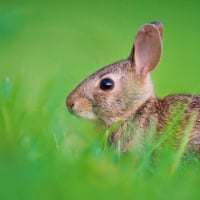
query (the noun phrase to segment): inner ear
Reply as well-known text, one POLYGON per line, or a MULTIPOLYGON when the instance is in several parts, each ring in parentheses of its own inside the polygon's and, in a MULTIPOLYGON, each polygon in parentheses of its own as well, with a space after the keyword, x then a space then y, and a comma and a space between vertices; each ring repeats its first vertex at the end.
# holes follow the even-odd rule
POLYGON ((161 41, 161 34, 162 34, 157 27, 157 25, 153 24, 147 24, 142 27, 138 32, 135 39, 135 43, 132 49, 131 54, 129 58, 135 67, 136 68, 136 72, 141 76, 146 76, 148 72, 152 71, 158 63, 160 59, 161 55, 162 46, 161 41))

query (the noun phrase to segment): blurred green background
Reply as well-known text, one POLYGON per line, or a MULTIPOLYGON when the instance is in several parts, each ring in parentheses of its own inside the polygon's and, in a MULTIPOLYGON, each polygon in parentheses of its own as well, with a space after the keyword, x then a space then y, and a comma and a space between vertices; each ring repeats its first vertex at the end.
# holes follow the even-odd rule
POLYGON ((38 91, 41 85, 47 80, 52 79, 59 85, 58 94, 67 94, 81 80, 99 68, 113 62, 128 57, 131 48, 134 36, 139 28, 144 24, 154 20, 158 20, 162 22, 165 28, 164 37, 163 57, 159 66, 153 74, 157 94, 161 96, 171 93, 179 92, 196 93, 200 92, 199 75, 200 70, 199 47, 200 41, 199 10, 200 6, 198 1, 136 1, 132 0, 118 1, 44 1, 16 1, 12 0, 8 1, 1 0, 0 7, 0 49, 1 71, 0 76, 1 80, 8 76, 13 79, 19 76, 27 82, 26 86, 32 94, 38 91))
POLYGON ((199 199, 198 185, 200 181, 198 177, 199 170, 195 168, 187 171, 186 175, 168 178, 168 160, 163 162, 157 173, 153 179, 146 179, 136 176, 138 170, 131 165, 131 161, 116 164, 110 157, 102 158, 98 145, 96 147, 96 137, 92 137, 96 131, 92 124, 86 121, 78 119, 70 115, 65 106, 65 99, 68 93, 81 81, 90 74, 103 66, 127 57, 131 50, 134 37, 137 31, 143 24, 157 20, 161 21, 164 26, 164 42, 162 59, 158 67, 152 74, 157 95, 161 97, 171 93, 193 93, 200 94, 200 61, 199 57, 200 35, 199 16, 200 2, 196 0, 159 1, 131 0, 72 1, 16 0, 0 0, 0 100, 0 132, 1 136, 0 147, 0 195, 1 199, 75 199, 91 197, 97 199, 129 199, 133 198, 168 199, 167 191, 176 199, 199 199), (195 186, 188 186, 196 182, 195 186))

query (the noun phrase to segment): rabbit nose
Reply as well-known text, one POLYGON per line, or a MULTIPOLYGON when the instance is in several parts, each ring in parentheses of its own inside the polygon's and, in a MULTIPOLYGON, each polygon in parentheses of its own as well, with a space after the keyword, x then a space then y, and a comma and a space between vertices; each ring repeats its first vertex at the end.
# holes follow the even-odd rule
POLYGON ((66 102, 67 108, 68 106, 69 111, 72 111, 75 103, 74 102, 71 98, 67 98, 66 102))

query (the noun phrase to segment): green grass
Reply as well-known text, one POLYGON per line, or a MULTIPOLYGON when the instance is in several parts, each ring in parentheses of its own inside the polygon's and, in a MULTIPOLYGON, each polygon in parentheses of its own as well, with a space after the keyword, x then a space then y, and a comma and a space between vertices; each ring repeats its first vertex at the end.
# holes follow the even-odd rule
MULTIPOLYGON (((198 175, 200 171, 200 164, 197 156, 189 154, 183 157, 187 135, 176 152, 170 148, 170 143, 161 148, 162 140, 155 142, 150 136, 142 152, 134 152, 121 156, 105 147, 105 135, 110 133, 98 128, 91 122, 77 118, 68 113, 65 104, 65 99, 68 93, 84 78, 99 68, 105 65, 128 56, 135 33, 142 24, 155 20, 161 20, 165 26, 163 59, 153 75, 157 95, 161 97, 169 93, 185 92, 190 93, 200 93, 199 75, 200 71, 199 52, 200 39, 199 12, 200 4, 196 1, 178 1, 173 3, 157 1, 150 2, 146 1, 81 1, 73 2, 55 1, 11 1, 1 0, 0 5, 0 199, 142 199, 199 199, 200 193, 199 189, 200 179, 198 175), (157 152, 155 157, 154 153, 155 148, 157 152)), ((170 129, 166 132, 166 136, 171 133, 170 129)))

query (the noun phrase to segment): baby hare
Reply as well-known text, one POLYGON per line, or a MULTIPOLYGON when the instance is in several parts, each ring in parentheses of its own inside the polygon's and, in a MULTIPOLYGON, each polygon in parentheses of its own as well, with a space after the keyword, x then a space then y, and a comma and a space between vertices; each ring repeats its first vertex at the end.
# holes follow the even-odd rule
POLYGON ((175 136, 179 141, 189 123, 193 122, 188 143, 188 148, 196 151, 200 151, 200 96, 188 95, 170 95, 162 99, 155 97, 154 90, 151 78, 150 73, 156 66, 159 62, 161 55, 162 47, 163 27, 161 23, 157 22, 153 22, 142 26, 136 35, 134 45, 129 57, 126 59, 107 66, 99 70, 87 78, 71 92, 66 101, 69 111, 79 116, 90 119, 98 119, 102 121, 109 127, 118 121, 122 121, 121 126, 110 135, 110 142, 114 145, 120 143, 120 151, 123 152, 127 151, 136 144, 135 143, 142 140, 137 140, 134 138, 140 136, 145 136, 148 132, 153 123, 157 134, 161 134, 170 124, 179 112, 179 116, 176 127, 169 131, 174 131, 175 136))

